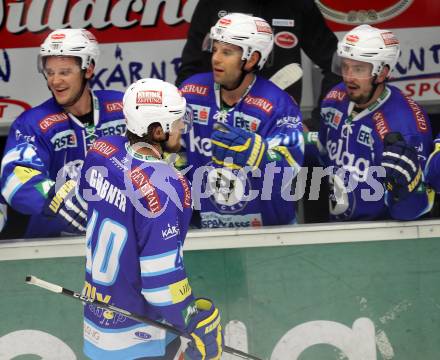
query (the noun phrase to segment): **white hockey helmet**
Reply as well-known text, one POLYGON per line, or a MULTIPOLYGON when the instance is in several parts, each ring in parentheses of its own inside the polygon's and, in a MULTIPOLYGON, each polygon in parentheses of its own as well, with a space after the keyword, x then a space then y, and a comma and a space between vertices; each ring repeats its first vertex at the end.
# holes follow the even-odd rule
POLYGON ((210 35, 211 41, 219 41, 235 45, 241 47, 243 51, 242 60, 248 60, 254 51, 258 51, 261 56, 257 65, 259 69, 262 69, 270 54, 273 48, 274 38, 272 28, 264 19, 240 13, 231 13, 219 19, 215 25, 211 28, 210 35))
POLYGON ((94 35, 86 29, 59 29, 50 33, 41 45, 38 60, 38 68, 41 73, 43 70, 43 58, 49 56, 71 56, 81 58, 81 69, 86 70, 92 62, 96 65, 99 57, 99 50, 98 43, 94 35))
POLYGON ((399 42, 395 35, 390 30, 383 30, 364 24, 356 27, 346 34, 338 44, 337 54, 341 57, 369 63, 373 65, 371 76, 379 75, 385 65, 388 65, 390 70, 388 76, 389 77, 397 62, 400 52, 400 47, 399 42))
POLYGON ((146 78, 137 81, 127 88, 123 98, 123 110, 126 120, 127 129, 141 138, 148 133, 148 127, 152 124, 158 122, 162 127, 165 133, 170 133, 173 123, 178 120, 183 119, 186 113, 186 101, 177 88, 173 85, 160 79, 146 78))

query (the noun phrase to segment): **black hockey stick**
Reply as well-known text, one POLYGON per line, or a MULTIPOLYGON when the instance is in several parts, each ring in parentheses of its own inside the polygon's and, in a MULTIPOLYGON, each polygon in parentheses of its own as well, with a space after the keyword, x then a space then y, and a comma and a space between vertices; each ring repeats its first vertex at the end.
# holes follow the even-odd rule
MULTIPOLYGON (((144 323, 163 329, 181 337, 192 340, 191 336, 183 333, 177 329, 171 326, 148 318, 137 314, 134 314, 110 304, 85 296, 81 294, 52 283, 43 280, 31 275, 27 275, 25 281, 28 284, 32 284, 50 291, 70 297, 96 306, 103 309, 115 312, 141 323, 144 323)), ((233 348, 229 347, 225 345, 223 351, 230 354, 246 359, 257 360, 262 360, 261 358, 254 356, 233 348)))

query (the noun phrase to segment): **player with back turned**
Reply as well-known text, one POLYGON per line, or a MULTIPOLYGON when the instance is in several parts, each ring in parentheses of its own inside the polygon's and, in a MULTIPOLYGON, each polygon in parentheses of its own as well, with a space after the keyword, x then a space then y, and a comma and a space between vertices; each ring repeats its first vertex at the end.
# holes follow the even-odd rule
MULTIPOLYGON (((192 359, 220 359, 223 345, 223 338, 219 311, 209 299, 195 299, 188 281, 183 261, 183 246, 192 212, 192 205, 190 184, 180 172, 163 160, 163 151, 177 151, 180 146, 180 133, 186 112, 186 102, 175 86, 158 79, 141 79, 127 88, 123 101, 123 109, 127 124, 127 136, 109 136, 97 140, 87 154, 81 174, 79 192, 88 205, 88 220, 86 240, 86 275, 85 296, 100 296, 105 302, 157 321, 164 321, 194 338, 185 353, 192 359)), ((134 359, 171 360, 177 358, 180 346, 180 338, 170 333, 146 324, 142 324, 120 315, 103 311, 91 305, 86 305, 84 311, 84 353, 92 359, 134 359)))

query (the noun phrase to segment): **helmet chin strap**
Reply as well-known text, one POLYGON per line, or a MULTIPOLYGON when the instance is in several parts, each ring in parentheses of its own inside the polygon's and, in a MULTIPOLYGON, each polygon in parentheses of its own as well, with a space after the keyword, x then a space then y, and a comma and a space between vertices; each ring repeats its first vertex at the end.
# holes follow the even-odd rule
POLYGON ((383 83, 384 82, 379 83, 378 81, 377 83, 377 75, 374 75, 373 78, 372 84, 372 88, 367 99, 363 104, 358 104, 361 105, 366 104, 370 102, 379 85, 383 83))

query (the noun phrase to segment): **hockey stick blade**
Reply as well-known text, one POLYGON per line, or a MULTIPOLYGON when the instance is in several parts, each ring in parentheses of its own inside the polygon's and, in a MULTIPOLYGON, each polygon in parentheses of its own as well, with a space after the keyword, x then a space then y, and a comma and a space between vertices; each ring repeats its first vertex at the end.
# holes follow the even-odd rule
POLYGON ((298 81, 302 77, 303 73, 302 69, 298 63, 292 63, 285 66, 276 72, 269 80, 279 87, 284 90, 298 81))
POLYGON ((62 293, 62 287, 59 286, 45 281, 38 278, 34 276, 30 275, 31 276, 26 276, 26 283, 38 286, 50 291, 57 293, 62 293))
MULTIPOLYGON (((144 316, 132 313, 128 311, 92 298, 83 295, 55 284, 42 280, 35 276, 29 275, 25 278, 25 283, 37 286, 52 292, 70 297, 96 306, 105 310, 109 310, 127 317, 141 323, 145 323, 170 332, 181 337, 192 340, 191 336, 180 331, 172 326, 150 319, 144 316)), ((257 360, 264 360, 260 358, 225 345, 223 351, 230 354, 244 359, 257 360)))

